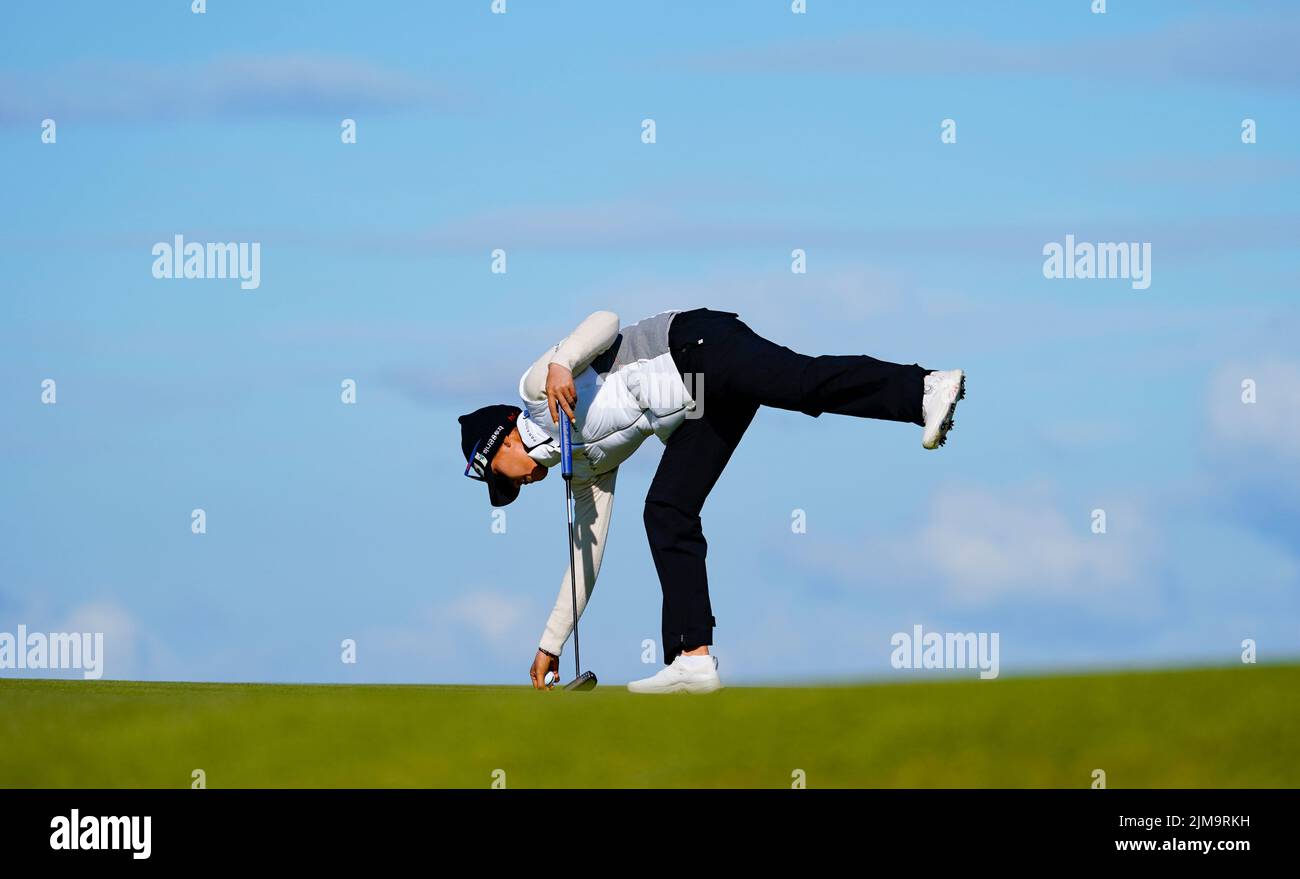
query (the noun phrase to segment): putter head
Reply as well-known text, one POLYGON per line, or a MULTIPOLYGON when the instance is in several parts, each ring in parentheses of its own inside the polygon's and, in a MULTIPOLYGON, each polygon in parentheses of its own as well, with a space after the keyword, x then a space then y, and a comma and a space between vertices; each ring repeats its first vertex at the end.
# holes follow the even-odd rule
POLYGON ((597 679, 594 673, 588 671, 584 672, 564 687, 565 690, 578 691, 588 691, 594 689, 597 685, 597 679))

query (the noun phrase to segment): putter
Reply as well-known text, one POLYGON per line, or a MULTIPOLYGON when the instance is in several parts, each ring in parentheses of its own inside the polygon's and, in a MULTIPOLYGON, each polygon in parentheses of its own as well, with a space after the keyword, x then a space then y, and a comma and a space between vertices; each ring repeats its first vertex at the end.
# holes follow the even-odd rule
POLYGON ((581 672, 578 629, 578 609, 576 597, 576 572, 574 548, 574 510, 571 481, 573 472, 571 430, 569 416, 560 408, 561 427, 562 476, 565 486, 570 561, 571 587, 574 626, 573 631, 575 666, 576 678, 565 686, 564 690, 581 691, 588 691, 597 687, 597 679, 594 672, 581 672))

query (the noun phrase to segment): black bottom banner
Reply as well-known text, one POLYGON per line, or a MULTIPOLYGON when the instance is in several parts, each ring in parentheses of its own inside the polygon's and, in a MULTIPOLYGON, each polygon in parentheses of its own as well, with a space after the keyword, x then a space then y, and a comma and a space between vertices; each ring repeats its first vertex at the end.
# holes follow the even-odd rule
POLYGON ((0 792, 5 861, 41 859, 88 866, 126 861, 177 864, 340 863, 396 856, 484 856, 528 863, 537 844, 546 847, 580 837, 597 843, 640 840, 650 850, 705 845, 761 855, 801 844, 814 846, 819 855, 919 854, 929 859, 959 859, 980 851, 1013 862, 1021 858, 1141 860, 1179 864, 1196 859, 1223 865, 1259 854, 1281 856, 1289 847, 1300 794, 1290 790, 992 791, 958 790, 764 791, 314 790, 9 790, 0 792))

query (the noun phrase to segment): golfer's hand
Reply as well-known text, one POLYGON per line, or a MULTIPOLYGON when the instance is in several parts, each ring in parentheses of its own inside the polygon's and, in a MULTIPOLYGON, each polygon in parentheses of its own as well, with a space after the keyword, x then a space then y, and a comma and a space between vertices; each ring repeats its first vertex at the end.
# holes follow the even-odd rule
POLYGON ((572 374, 568 368, 556 363, 550 363, 548 369, 546 391, 548 406, 554 424, 559 424, 557 406, 568 414, 571 423, 575 423, 573 411, 577 401, 577 396, 572 374))
POLYGON ((550 689, 559 678, 559 658, 551 656, 539 649, 536 656, 530 672, 531 680, 535 689, 550 689), (552 684, 548 686, 545 682, 545 676, 548 671, 555 673, 552 684))

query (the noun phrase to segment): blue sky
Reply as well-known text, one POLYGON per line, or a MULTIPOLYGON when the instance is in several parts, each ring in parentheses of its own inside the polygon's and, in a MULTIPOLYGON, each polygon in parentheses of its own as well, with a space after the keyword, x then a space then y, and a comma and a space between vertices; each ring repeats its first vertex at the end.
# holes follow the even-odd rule
MULTIPOLYGON (((1086 3, 810 3, 804 16, 783 3, 510 3, 496 16, 487 3, 211 3, 204 16, 182 4, 6 3, 0 14, 0 154, 6 209, 0 213, 0 535, 0 629, 106 631, 106 677, 188 680, 522 682, 565 567, 561 482, 526 489, 497 534, 480 487, 464 479, 455 416, 489 402, 512 401, 519 373, 590 311, 611 308, 627 323, 670 307, 735 309, 758 332, 805 353, 857 353, 969 372, 969 397, 942 453, 922 452, 917 429, 762 410, 704 510, 719 654, 730 682, 891 677, 889 635, 912 629, 1000 632, 1002 672, 1235 661, 1246 637, 1271 661, 1300 652, 1300 355, 1296 356, 1300 172, 1300 15, 1287 3, 1113 3, 1099 16, 1086 3), (151 247, 179 233, 194 241, 260 241, 263 283, 247 294, 229 280, 154 280, 151 247), (1069 233, 1084 241, 1151 241, 1153 282, 1044 279, 1042 246, 1069 233), (357 380, 358 404, 339 403, 342 379, 357 380), (507 249, 509 273, 490 273, 490 252, 507 249), (358 143, 340 143, 341 119, 357 120, 358 143), (808 273, 789 272, 792 249, 808 251, 808 273), (358 663, 339 662, 342 639, 358 641, 358 663), (207 534, 190 533, 193 508, 208 512, 207 534), (58 404, 40 404, 44 379, 57 380, 58 404), (1258 143, 1241 143, 1242 119, 1257 121, 1258 143), (957 121, 957 143, 939 142, 944 118, 957 121), (645 117, 657 121, 657 143, 640 142, 645 117), (56 120, 57 143, 40 142, 44 118, 56 120), (791 533, 793 510, 807 512, 808 533, 791 533), (1107 510, 1107 534, 1091 533, 1096 508, 1107 510), (1241 403, 1242 380, 1256 382, 1258 402, 1241 403)), ((641 504, 660 452, 652 439, 622 468, 606 562, 583 628, 584 659, 610 682, 644 675, 642 640, 658 638, 659 589, 641 525, 641 504)))

